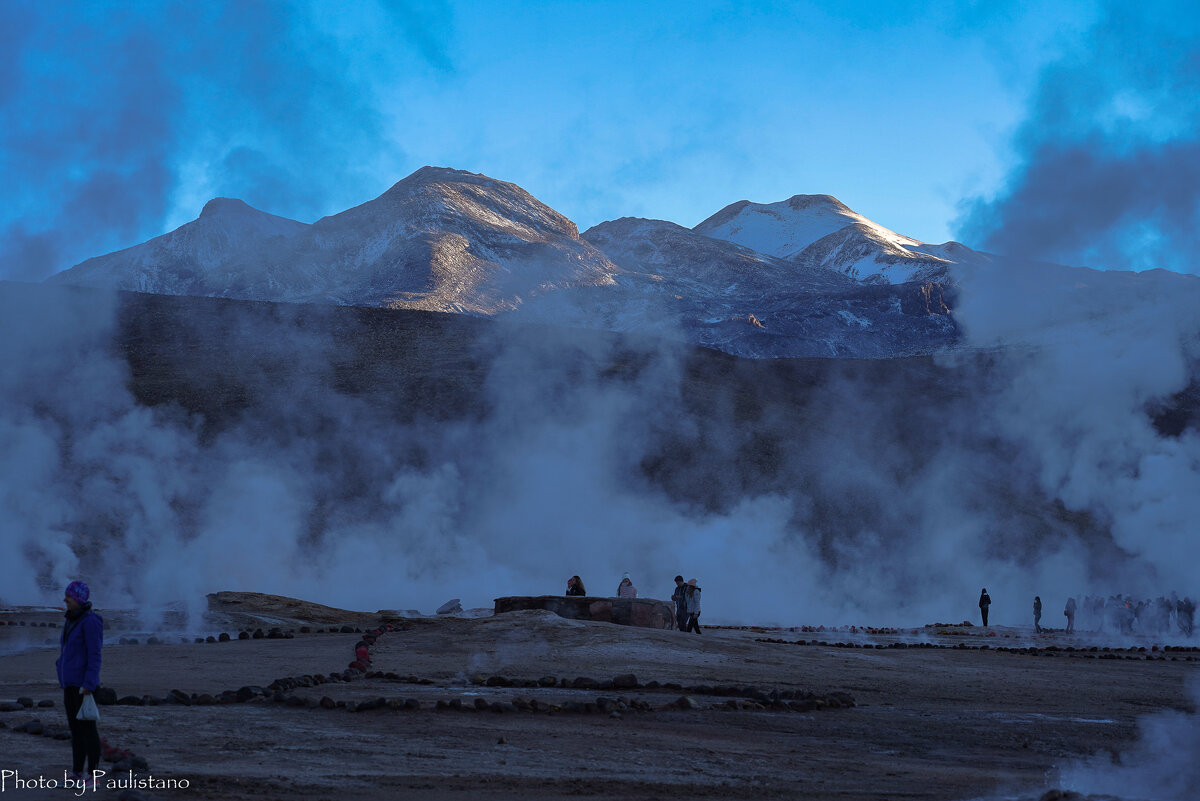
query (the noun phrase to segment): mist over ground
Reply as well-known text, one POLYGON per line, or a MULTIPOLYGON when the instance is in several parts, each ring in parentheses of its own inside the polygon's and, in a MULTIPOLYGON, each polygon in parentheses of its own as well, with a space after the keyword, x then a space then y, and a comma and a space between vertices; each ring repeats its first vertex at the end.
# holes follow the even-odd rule
POLYGON ((8 284, 0 294, 4 370, 0 407, 0 598, 7 603, 57 603, 64 583, 79 576, 92 583, 98 604, 156 610, 177 601, 200 613, 205 593, 228 589, 278 593, 355 609, 432 609, 453 596, 478 607, 501 595, 560 593, 569 575, 581 574, 591 594, 611 595, 626 570, 644 595, 667 598, 676 572, 701 580, 707 622, 918 624, 974 617, 979 588, 989 587, 995 624, 1027 624, 1032 595, 1041 594, 1051 622, 1069 593, 1192 594, 1200 452, 1187 409, 1180 430, 1160 431, 1153 412, 1189 386, 1197 356, 1195 298, 1176 291, 1174 304, 1110 304, 1061 320, 1052 341, 996 349, 1007 334, 1003 288, 1027 315, 1032 303, 1012 277, 981 275, 964 289, 960 319, 981 350, 913 360, 743 360, 664 341, 427 314, 130 295, 8 284))

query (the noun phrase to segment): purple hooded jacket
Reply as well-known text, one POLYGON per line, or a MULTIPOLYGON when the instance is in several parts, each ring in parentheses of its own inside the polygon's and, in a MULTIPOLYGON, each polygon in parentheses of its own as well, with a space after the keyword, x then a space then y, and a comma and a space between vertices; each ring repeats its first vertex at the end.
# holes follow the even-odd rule
POLYGON ((56 663, 60 688, 81 687, 94 692, 100 685, 101 651, 103 643, 103 622, 101 616, 89 609, 76 619, 65 621, 61 642, 60 656, 56 663))

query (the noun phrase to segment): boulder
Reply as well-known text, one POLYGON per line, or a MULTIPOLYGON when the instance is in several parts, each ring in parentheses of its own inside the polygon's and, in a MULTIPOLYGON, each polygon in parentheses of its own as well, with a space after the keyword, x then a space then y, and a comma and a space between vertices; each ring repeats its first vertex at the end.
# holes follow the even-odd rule
POLYGON ((662 629, 672 628, 674 617, 673 606, 668 602, 647 598, 612 598, 555 596, 513 596, 494 599, 494 614, 533 609, 545 609, 567 619, 587 620, 662 629))
POLYGON ((460 599, 452 599, 437 608, 436 613, 438 615, 444 615, 461 613, 463 610, 460 599))

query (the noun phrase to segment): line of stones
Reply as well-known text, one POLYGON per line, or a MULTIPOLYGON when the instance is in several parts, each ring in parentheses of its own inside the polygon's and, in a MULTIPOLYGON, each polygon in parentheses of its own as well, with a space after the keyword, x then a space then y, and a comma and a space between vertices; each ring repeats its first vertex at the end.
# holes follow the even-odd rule
POLYGON ((898 642, 883 644, 816 641, 812 640, 787 640, 775 638, 756 638, 755 642, 804 646, 818 646, 838 648, 883 650, 902 649, 937 649, 991 651, 1044 657, 1065 656, 1076 658, 1091 658, 1117 660, 1154 661, 1200 661, 1196 656, 1177 656, 1173 654, 1200 653, 1200 647, 1190 646, 1131 646, 1127 648, 1113 648, 1105 646, 1076 647, 1072 646, 1017 647, 995 646, 984 644, 978 646, 959 643, 952 645, 929 643, 908 643, 898 642))
MULTIPOLYGON (((293 639, 297 630, 289 630, 285 631, 279 627, 273 627, 265 631, 261 628, 257 628, 252 632, 248 630, 240 630, 236 636, 227 632, 201 637, 197 636, 193 640, 195 644, 226 642, 233 640, 270 639, 293 639)), ((347 625, 315 630, 308 626, 299 627, 299 633, 303 634, 318 633, 363 633, 362 629, 347 625)), ((122 645, 136 645, 140 644, 139 638, 131 637, 120 637, 118 643, 122 645)), ((147 638, 146 643, 150 645, 163 644, 163 640, 153 635, 147 638)), ((181 642, 187 642, 186 638, 181 638, 181 642)))
MULTIPOLYGON (((101 755, 104 760, 113 764, 113 770, 117 772, 133 771, 138 772, 145 772, 149 770, 148 760, 128 750, 109 745, 102 737, 101 741, 102 747, 101 755)), ((11 728, 12 733, 23 733, 63 741, 71 740, 71 735, 68 729, 57 726, 46 725, 37 717, 11 728)), ((43 707, 53 707, 53 702, 42 701, 36 706, 43 707)), ((4 722, 0 720, 0 729, 8 728, 4 722)))
MULTIPOLYGON (((558 712, 593 713, 650 712, 657 707, 641 699, 599 697, 593 702, 570 701, 563 703, 551 703, 532 698, 517 697, 509 701, 487 700, 481 697, 440 699, 432 704, 413 698, 373 698, 358 702, 336 701, 326 695, 319 699, 297 696, 291 690, 366 679, 423 685, 436 684, 432 679, 381 672, 361 672, 348 669, 340 673, 304 675, 277 679, 266 686, 248 686, 215 694, 189 694, 174 689, 163 699, 129 696, 117 700, 117 704, 140 705, 174 704, 203 706, 236 703, 275 703, 293 707, 336 709, 361 712, 377 709, 406 710, 426 709, 507 712, 558 712)), ((754 687, 696 685, 686 687, 677 683, 639 682, 632 673, 602 681, 582 676, 572 680, 546 677, 535 680, 518 680, 500 676, 472 677, 475 686, 583 690, 682 693, 681 697, 657 709, 698 709, 700 705, 693 696, 732 696, 723 706, 732 709, 765 710, 808 712, 817 710, 855 707, 856 702, 850 694, 838 691, 823 695, 801 690, 773 690, 769 693, 754 687)))

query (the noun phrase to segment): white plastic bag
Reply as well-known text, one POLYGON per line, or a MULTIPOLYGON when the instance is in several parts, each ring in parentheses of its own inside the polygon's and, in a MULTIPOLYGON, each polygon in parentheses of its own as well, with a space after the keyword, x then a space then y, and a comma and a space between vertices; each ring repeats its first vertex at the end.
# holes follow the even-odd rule
POLYGON ((82 703, 76 717, 77 721, 99 721, 100 717, 97 705, 93 694, 85 694, 82 703))

